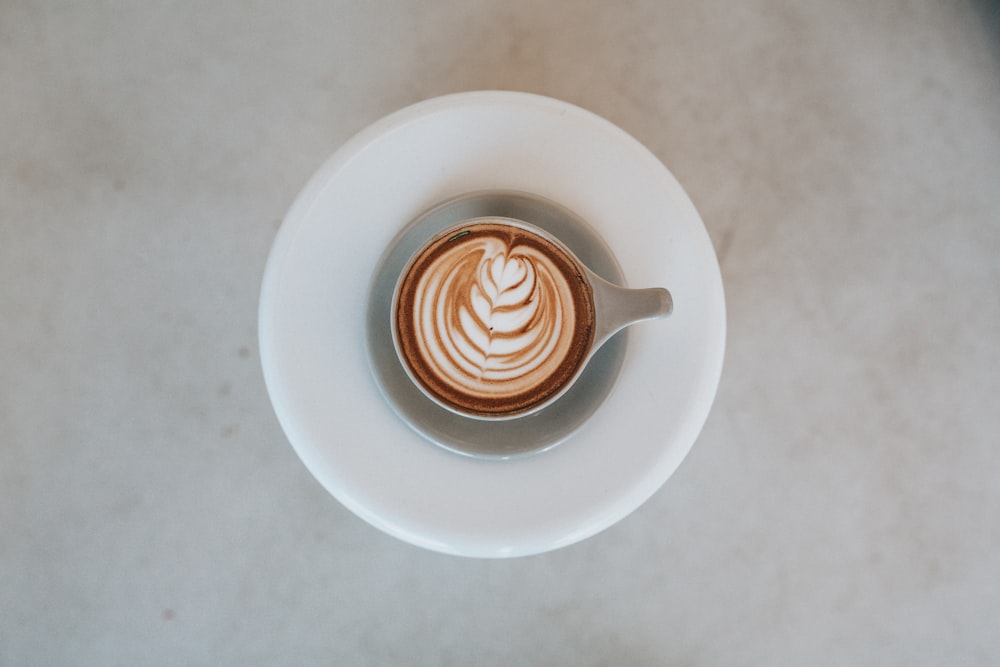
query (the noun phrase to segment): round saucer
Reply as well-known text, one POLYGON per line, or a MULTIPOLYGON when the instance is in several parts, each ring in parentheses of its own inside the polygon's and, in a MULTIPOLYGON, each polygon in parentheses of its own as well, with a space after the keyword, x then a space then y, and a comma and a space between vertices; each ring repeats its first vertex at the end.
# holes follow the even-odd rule
POLYGON ((442 552, 479 557, 504 557, 538 553, 577 542, 615 523, 639 506, 667 480, 688 452, 708 415, 721 372, 725 333, 725 310, 720 273, 711 243, 695 209, 675 179, 653 155, 623 131, 585 110, 550 98, 511 92, 472 92, 432 99, 396 112, 357 134, 324 164, 292 205, 272 247, 262 286, 259 323, 260 351, 265 380, 278 418, 292 446, 316 479, 348 508, 373 525, 410 543, 442 552), (592 225, 618 259, 627 285, 666 285, 674 296, 673 316, 632 328, 617 385, 594 415, 563 444, 533 456, 496 460, 462 456, 429 443, 398 418, 383 399, 370 373, 365 346, 366 287, 385 250, 404 226, 432 206, 462 194, 486 190, 519 190, 564 205, 592 225))
POLYGON ((461 416, 437 405, 423 394, 407 375, 397 356, 391 335, 390 308, 395 285, 409 258, 428 239, 459 222, 476 218, 510 218, 533 224, 558 238, 589 268, 608 281, 618 284, 624 282, 621 270, 606 244, 589 225, 564 207, 526 193, 497 191, 464 194, 441 204, 418 217, 394 239, 375 270, 369 290, 366 323, 366 343, 373 374, 383 395, 401 419, 430 441, 460 454, 501 459, 542 452, 566 440, 587 421, 612 391, 624 361, 628 331, 623 329, 597 351, 573 386, 553 404, 534 414, 507 421, 484 421, 461 416))

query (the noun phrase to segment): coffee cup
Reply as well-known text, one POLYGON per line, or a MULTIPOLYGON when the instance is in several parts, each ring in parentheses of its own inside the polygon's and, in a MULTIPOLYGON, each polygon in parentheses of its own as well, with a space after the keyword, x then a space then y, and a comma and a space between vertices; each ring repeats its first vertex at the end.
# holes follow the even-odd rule
POLYGON ((413 254, 400 273, 393 292, 389 325, 396 354, 408 377, 428 399, 453 413, 478 420, 508 420, 535 414, 561 397, 573 385, 598 349, 618 331, 636 322, 668 316, 673 308, 670 292, 664 288, 628 289, 608 282, 589 269, 562 242, 538 226, 513 218, 489 216, 463 220, 436 233, 413 254))

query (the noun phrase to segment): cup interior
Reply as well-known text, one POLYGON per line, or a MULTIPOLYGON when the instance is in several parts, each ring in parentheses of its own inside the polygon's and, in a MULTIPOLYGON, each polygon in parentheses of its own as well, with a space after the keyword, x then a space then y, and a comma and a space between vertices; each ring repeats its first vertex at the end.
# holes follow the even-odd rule
POLYGON ((463 220, 440 231, 416 250, 401 272, 394 288, 388 322, 392 336, 393 344, 404 370, 410 378, 429 399, 447 410, 472 419, 493 420, 519 419, 539 411, 562 396, 580 376, 587 364, 593 347, 597 341, 593 334, 597 327, 596 300, 588 269, 575 254, 558 239, 543 229, 525 221, 507 217, 490 216, 463 220), (485 224, 512 227, 537 237, 553 245, 578 275, 583 276, 587 286, 579 296, 587 301, 584 310, 591 313, 590 331, 591 336, 571 374, 567 376, 553 393, 546 398, 523 409, 487 414, 466 410, 450 405, 422 385, 406 361, 406 355, 398 335, 399 331, 397 320, 401 288, 406 283, 407 275, 425 250, 446 238, 461 235, 463 230, 473 228, 479 224, 485 224))

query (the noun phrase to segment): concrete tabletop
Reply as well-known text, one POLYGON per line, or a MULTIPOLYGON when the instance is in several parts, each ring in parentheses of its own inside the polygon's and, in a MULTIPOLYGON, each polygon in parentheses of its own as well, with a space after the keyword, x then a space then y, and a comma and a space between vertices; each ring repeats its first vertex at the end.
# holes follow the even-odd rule
POLYGON ((1000 659, 1000 153, 1000 5, 993 2, 553 2, 507 1, 62 3, 29 0, 0 3, 0 665, 996 665, 1000 659), (444 93, 485 89, 520 90, 563 99, 606 117, 643 142, 676 175, 702 215, 720 260, 727 298, 728 344, 719 394, 700 438, 676 474, 641 509, 587 541, 547 554, 510 560, 463 560, 414 548, 368 526, 325 492, 296 457, 271 410, 257 355, 257 305, 264 262, 283 214, 318 165, 355 132, 392 110, 444 93))

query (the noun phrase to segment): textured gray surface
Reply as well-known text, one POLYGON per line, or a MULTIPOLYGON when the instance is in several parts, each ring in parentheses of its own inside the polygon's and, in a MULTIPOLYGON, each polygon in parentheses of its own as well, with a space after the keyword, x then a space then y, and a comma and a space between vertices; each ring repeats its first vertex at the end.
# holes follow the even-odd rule
POLYGON ((308 2, 122 3, 3 2, 0 11, 0 665, 492 664, 643 665, 996 664, 1000 657, 1000 586, 995 577, 1000 531, 1000 45, 997 3, 841 2, 308 2), (720 255, 728 299, 729 343, 719 397, 701 438, 679 471, 651 501, 614 528, 562 552, 510 561, 473 561, 440 556, 402 544, 365 525, 324 493, 289 448, 269 408, 256 356, 256 303, 263 264, 279 220, 302 184, 325 157, 359 128, 400 106, 442 93, 485 88, 518 89, 561 98, 598 112, 647 144, 673 170, 700 210, 720 255))

